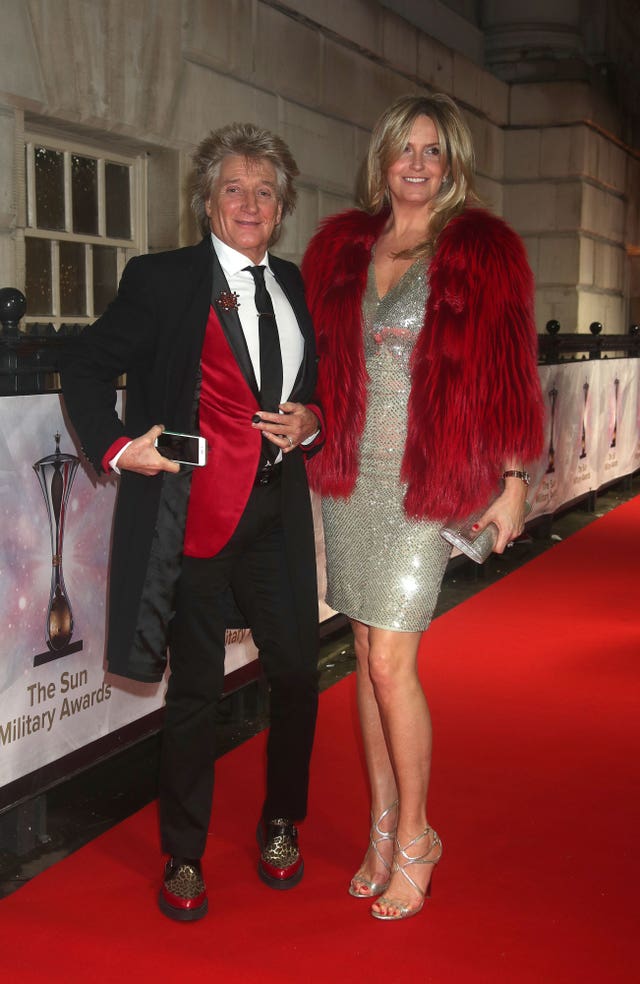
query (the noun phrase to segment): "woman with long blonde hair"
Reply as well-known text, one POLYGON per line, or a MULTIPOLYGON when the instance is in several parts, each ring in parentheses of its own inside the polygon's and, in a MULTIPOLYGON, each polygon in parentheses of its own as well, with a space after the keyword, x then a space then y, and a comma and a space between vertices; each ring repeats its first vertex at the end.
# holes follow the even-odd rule
POLYGON ((328 571, 328 605, 349 616, 355 639, 358 705, 371 792, 370 845, 348 888, 352 896, 371 900, 373 917, 391 922, 418 914, 430 889, 433 871, 442 854, 442 842, 426 816, 432 740, 429 710, 417 670, 418 648, 433 613, 451 549, 439 534, 445 523, 479 513, 477 531, 494 522, 498 529, 497 553, 523 531, 528 477, 525 464, 538 456, 542 443, 542 403, 536 364, 537 341, 533 317, 533 281, 521 239, 501 220, 480 207, 475 190, 472 138, 460 111, 448 96, 438 95, 401 97, 382 114, 374 129, 361 182, 360 207, 325 220, 310 243, 302 268, 318 339, 320 396, 326 416, 327 442, 323 454, 309 463, 310 484, 322 494, 328 571))

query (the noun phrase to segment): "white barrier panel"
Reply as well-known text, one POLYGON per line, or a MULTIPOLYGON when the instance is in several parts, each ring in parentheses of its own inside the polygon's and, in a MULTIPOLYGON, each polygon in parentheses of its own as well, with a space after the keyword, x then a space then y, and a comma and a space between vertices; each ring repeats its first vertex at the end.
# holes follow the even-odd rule
MULTIPOLYGON (((4 629, 0 646, 0 788, 162 707, 165 685, 140 684, 104 673, 104 662, 108 556, 116 488, 115 478, 96 480, 79 463, 65 423, 58 394, 4 397, 0 404, 0 500, 2 509, 0 623, 4 629)), ((254 660, 257 655, 250 631, 230 630, 227 634, 227 674, 254 660)))
MULTIPOLYGON (((0 541, 0 624, 4 627, 0 647, 0 788, 56 760, 155 711, 163 704, 164 684, 153 686, 131 682, 104 673, 107 566, 116 483, 114 479, 95 480, 78 462, 62 413, 58 394, 4 397, 0 405, 0 492, 3 532, 0 541)), ((640 468, 640 360, 618 359, 540 367, 540 375, 548 412, 545 453, 533 471, 532 516, 554 513, 567 503, 640 468)), ((253 661, 257 655, 249 630, 230 630, 227 635, 227 674, 253 661)), ((325 574, 319 503, 314 496, 320 598, 324 598, 325 574)), ((334 614, 321 600, 320 613, 322 620, 334 614)))
POLYGON ((635 471, 640 465, 640 405, 639 381, 640 363, 637 359, 612 360, 594 360, 560 365, 540 367, 541 384, 547 407, 546 443, 543 457, 532 470, 535 478, 531 496, 532 517, 557 512, 563 505, 635 471))

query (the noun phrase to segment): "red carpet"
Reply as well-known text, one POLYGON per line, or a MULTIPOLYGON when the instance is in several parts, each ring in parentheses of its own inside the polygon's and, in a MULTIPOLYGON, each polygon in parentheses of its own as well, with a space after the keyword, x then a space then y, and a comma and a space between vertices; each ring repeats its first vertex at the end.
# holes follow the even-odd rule
POLYGON ((639 715, 638 710, 640 496, 438 619, 428 633, 421 661, 437 733, 429 817, 445 842, 444 859, 435 873, 434 896, 420 916, 397 925, 379 924, 368 915, 368 904, 351 899, 345 889, 365 847, 368 807, 355 735, 353 676, 322 695, 310 815, 302 830, 307 870, 300 888, 288 893, 271 892, 255 876, 254 826, 262 792, 263 735, 241 747, 219 762, 214 831, 205 862, 211 900, 210 916, 198 924, 182 927, 162 918, 154 905, 161 865, 157 851, 155 806, 149 807, 42 874, 0 904, 1 965, 4 981, 39 982, 217 981, 222 982, 357 982, 461 984, 627 982, 638 980, 639 715))

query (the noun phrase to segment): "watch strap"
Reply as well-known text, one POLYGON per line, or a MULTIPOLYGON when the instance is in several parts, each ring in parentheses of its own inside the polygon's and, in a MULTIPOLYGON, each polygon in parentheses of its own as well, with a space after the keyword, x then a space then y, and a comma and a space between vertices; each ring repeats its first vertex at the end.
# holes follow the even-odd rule
POLYGON ((505 479, 511 477, 520 479, 526 486, 530 485, 530 476, 528 472, 524 470, 512 469, 503 471, 502 478, 505 479))

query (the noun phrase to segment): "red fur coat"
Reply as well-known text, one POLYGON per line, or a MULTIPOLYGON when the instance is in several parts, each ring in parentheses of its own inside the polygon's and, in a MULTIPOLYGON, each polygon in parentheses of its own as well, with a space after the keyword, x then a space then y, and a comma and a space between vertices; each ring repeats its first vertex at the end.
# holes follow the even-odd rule
MULTIPOLYGON (((458 520, 485 506, 497 491, 505 461, 532 462, 542 450, 543 411, 537 364, 537 341, 533 315, 533 280, 522 241, 505 222, 482 209, 470 208, 446 224, 426 273, 430 287, 423 325, 411 361, 412 384, 408 408, 408 428, 401 475, 406 484, 405 507, 408 516, 458 520)), ((325 414, 327 441, 322 453, 308 462, 311 486, 324 495, 346 497, 353 491, 358 471, 359 445, 365 422, 367 393, 361 308, 372 248, 387 218, 387 212, 374 216, 353 209, 325 220, 311 241, 302 264, 308 302, 317 331, 319 362, 319 395, 325 414)))

